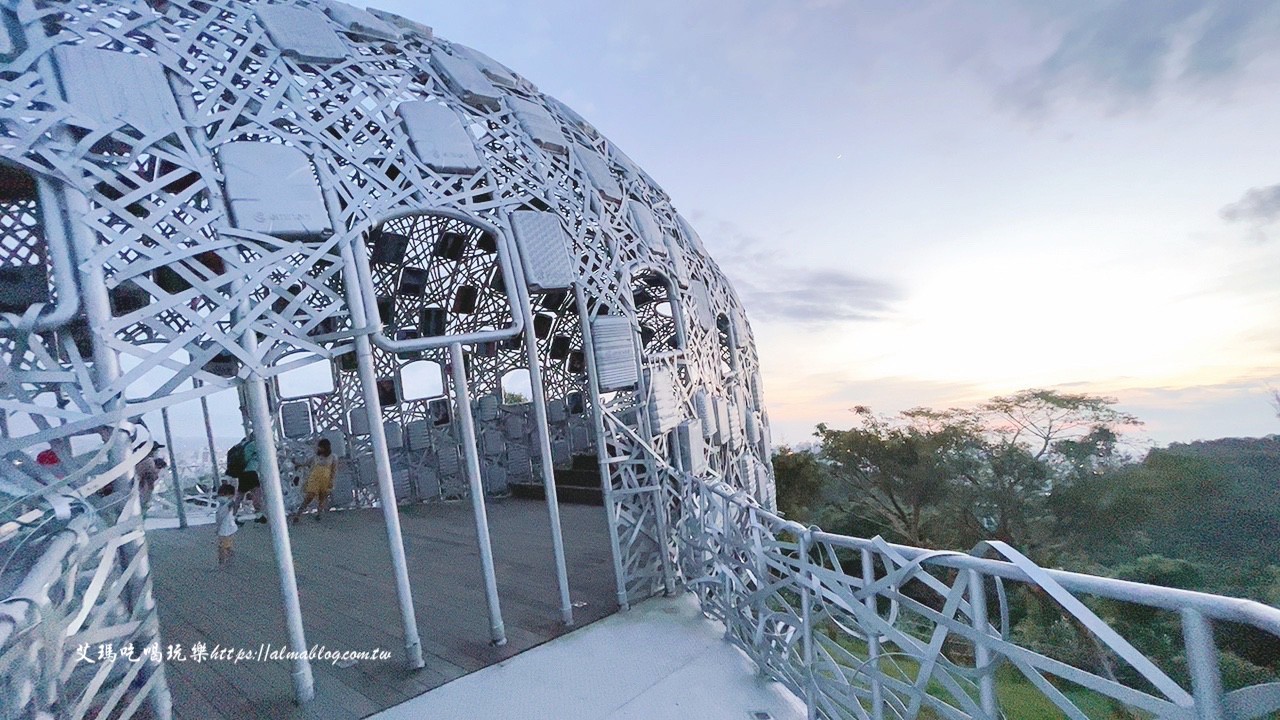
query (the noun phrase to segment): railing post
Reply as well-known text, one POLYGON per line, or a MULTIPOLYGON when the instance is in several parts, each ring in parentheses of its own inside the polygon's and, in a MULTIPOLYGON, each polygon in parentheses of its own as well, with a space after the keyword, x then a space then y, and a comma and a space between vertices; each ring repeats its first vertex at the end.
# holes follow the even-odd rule
MULTIPOLYGON (((872 675, 871 685, 872 697, 871 716, 873 720, 884 720, 883 688, 880 678, 880 665, 879 661, 881 650, 879 637, 869 630, 867 634, 868 658, 868 666, 872 675)), ((862 548, 861 552, 862 577, 865 588, 871 586, 875 581, 874 558, 870 550, 862 548)), ((877 599, 874 594, 869 594, 864 600, 864 604, 871 613, 878 614, 877 599)))
POLYGON ((732 590, 732 568, 730 562, 731 554, 728 547, 729 541, 728 537, 730 525, 730 499, 724 495, 720 495, 723 507, 722 523, 718 563, 722 576, 721 604, 725 623, 725 639, 731 639, 733 634, 730 612, 734 609, 732 590))
POLYGON ((971 619, 976 635, 974 642, 975 666, 982 674, 979 680, 980 703, 983 713, 991 720, 997 720, 999 716, 998 699, 996 693, 994 672, 991 666, 991 652, 983 639, 989 635, 989 627, 984 580, 983 576, 976 570, 968 570, 969 592, 969 600, 971 612, 971 619))
POLYGON ((812 609, 813 576, 811 570, 809 557, 812 540, 812 527, 799 536, 800 569, 802 640, 805 686, 805 698, 808 720, 816 720, 816 683, 813 658, 813 632, 812 609))
POLYGON ((1219 665, 1219 657, 1210 623, 1198 610, 1184 607, 1180 612, 1185 651, 1193 690, 1195 717, 1199 720, 1224 720, 1223 691, 1219 665))

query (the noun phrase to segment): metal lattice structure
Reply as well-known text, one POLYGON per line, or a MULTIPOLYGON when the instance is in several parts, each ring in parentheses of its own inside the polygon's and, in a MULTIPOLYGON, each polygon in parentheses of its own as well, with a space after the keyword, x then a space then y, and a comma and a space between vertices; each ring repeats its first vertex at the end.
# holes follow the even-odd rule
MULTIPOLYGON (((825 535, 777 518, 757 357, 743 308, 697 236, 653 180, 581 117, 508 68, 405 18, 327 0, 18 1, 0 4, 0 368, 0 560, 0 707, 5 718, 169 716, 162 659, 79 658, 77 648, 105 642, 148 649, 159 643, 134 468, 152 444, 134 417, 229 389, 238 391, 257 438, 290 644, 307 647, 283 517, 292 495, 279 470, 283 456, 327 436, 345 459, 335 498, 339 504, 379 506, 387 527, 409 665, 423 664, 397 513, 397 503, 466 498, 475 511, 494 642, 505 640, 485 522, 484 497, 518 483, 542 483, 548 500, 564 622, 572 622, 552 472, 575 455, 594 453, 601 472, 620 606, 684 584, 762 666, 807 698, 815 715, 843 717, 996 717, 986 680, 997 654, 1027 673, 1072 718, 1043 676, 1054 673, 1164 717, 1185 717, 1217 701, 1224 717, 1257 717, 1240 709, 1276 705, 1274 688, 1213 694, 1211 636, 1191 693, 1146 674, 1164 696, 1108 684, 1004 642, 984 617, 986 580, 996 576, 1058 589, 1067 586, 1002 548, 1012 567, 825 535), (976 643, 977 669, 967 674, 938 650, 948 631, 976 643), (326 368, 330 389, 289 397, 281 380, 308 367, 326 368), (926 680, 908 682, 881 664, 910 656, 926 680), (929 643, 898 625, 908 609, 933 625, 929 643), (936 593, 940 605, 901 590, 911 580, 936 593), (506 393, 511 376, 527 381, 525 401, 506 393), (861 572, 844 569, 850 552, 862 554, 861 572), (953 700, 937 700, 930 682, 940 682, 953 700), (904 611, 883 617, 880 598, 904 611)), ((1201 650, 1213 603, 1183 615, 1201 650)), ((293 660, 294 693, 304 702, 313 694, 309 664, 293 660)))
MULTIPOLYGON (((685 438, 685 456, 773 502, 767 472, 768 443, 755 381, 756 365, 743 312, 724 278, 660 188, 586 121, 522 77, 475 50, 440 39, 416 22, 335 2, 69 2, 25 0, 0 7, 2 210, 0 217, 0 336, 4 351, 3 526, 5 613, 0 638, 6 716, 132 714, 141 706, 166 715, 163 663, 75 662, 76 640, 147 646, 157 639, 138 495, 129 477, 151 441, 134 417, 235 388, 259 440, 269 516, 280 516, 295 494, 279 469, 286 455, 327 436, 345 459, 334 501, 383 508, 393 555, 403 561, 396 502, 470 497, 483 530, 483 497, 520 482, 546 484, 559 554, 552 466, 595 452, 605 481, 620 603, 628 603, 674 584, 673 487, 653 459, 676 452, 675 424, 703 418, 685 438), (285 398, 278 379, 318 363, 330 368, 331 390, 285 398), (732 317, 738 345, 732 371, 716 360, 715 317, 732 317), (534 397, 513 404, 502 383, 522 374, 534 397), (42 658, 33 677, 17 670, 32 657, 42 658), (57 466, 33 461, 44 450, 57 454, 57 466), (78 631, 55 641, 50 628, 78 631)), ((286 534, 273 525, 291 643, 305 648, 286 534)), ((397 576, 410 664, 421 663, 406 574, 397 576)), ((306 661, 293 666, 298 696, 310 696, 306 661)), ((493 640, 503 641, 496 591, 490 594, 493 640)), ((558 556, 564 621, 572 618, 562 558, 558 556)))

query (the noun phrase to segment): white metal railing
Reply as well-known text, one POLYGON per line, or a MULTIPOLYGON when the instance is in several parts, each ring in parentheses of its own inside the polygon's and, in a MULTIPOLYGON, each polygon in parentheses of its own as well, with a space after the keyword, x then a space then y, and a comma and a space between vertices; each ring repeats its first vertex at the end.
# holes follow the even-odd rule
POLYGON ((781 681, 806 700, 811 718, 979 718, 1063 716, 1075 720, 1099 717, 1240 719, 1270 717, 1280 709, 1280 682, 1263 682, 1224 690, 1214 626, 1232 622, 1280 641, 1280 609, 1245 600, 1041 568, 1003 542, 985 542, 969 553, 930 550, 832 534, 784 520, 722 482, 685 475, 681 480, 677 548, 687 586, 699 595, 705 612, 725 622, 727 637, 751 656, 761 670, 781 681), (1104 601, 1175 614, 1183 662, 1144 653, 1100 616, 1104 601), (1018 598, 1057 610, 1081 652, 1044 654, 1018 644, 1010 624, 1011 601, 1018 598), (1035 696, 1035 710, 1019 706, 1017 697, 1035 696))

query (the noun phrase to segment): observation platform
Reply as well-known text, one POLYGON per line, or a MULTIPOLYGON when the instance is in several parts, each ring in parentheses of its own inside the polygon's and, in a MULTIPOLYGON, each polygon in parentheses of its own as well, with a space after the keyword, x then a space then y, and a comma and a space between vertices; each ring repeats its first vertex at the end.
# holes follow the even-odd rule
MULTIPOLYGON (((562 505, 560 509, 576 625, 568 628, 561 623, 546 504, 520 499, 490 500, 487 505, 499 590, 508 643, 501 647, 492 646, 471 507, 465 502, 401 506, 400 514, 426 668, 412 672, 406 665, 387 540, 380 509, 329 512, 320 523, 307 516, 290 531, 307 643, 336 651, 389 650, 388 660, 361 660, 348 668, 313 659, 316 699, 302 708, 294 704, 289 661, 191 660, 165 664, 176 718, 216 720, 249 717, 350 719, 366 717, 608 616, 618 610, 605 514, 601 507, 562 505)), ((147 531, 153 578, 164 644, 180 644, 188 654, 196 642, 257 652, 263 642, 282 649, 287 643, 278 576, 267 526, 249 522, 235 535, 235 559, 228 570, 216 567, 214 530, 211 525, 147 531)))
POLYGON ((599 622, 450 683, 375 716, 372 720, 416 720, 420 718, 502 718, 603 720, 802 720, 808 716, 803 701, 780 683, 759 675, 747 655, 724 639, 724 624, 704 618, 693 594, 683 593, 671 598, 651 598, 599 622))

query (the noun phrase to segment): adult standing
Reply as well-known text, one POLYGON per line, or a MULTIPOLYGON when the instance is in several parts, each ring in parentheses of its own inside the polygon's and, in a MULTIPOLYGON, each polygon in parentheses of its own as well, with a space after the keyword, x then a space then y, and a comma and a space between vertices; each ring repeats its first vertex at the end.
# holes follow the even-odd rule
POLYGON ((237 512, 245 500, 249 501, 258 517, 255 522, 262 523, 268 522, 262 509, 259 473, 259 461, 256 443, 252 435, 248 435, 228 452, 226 467, 226 473, 238 480, 237 495, 235 506, 237 512))

